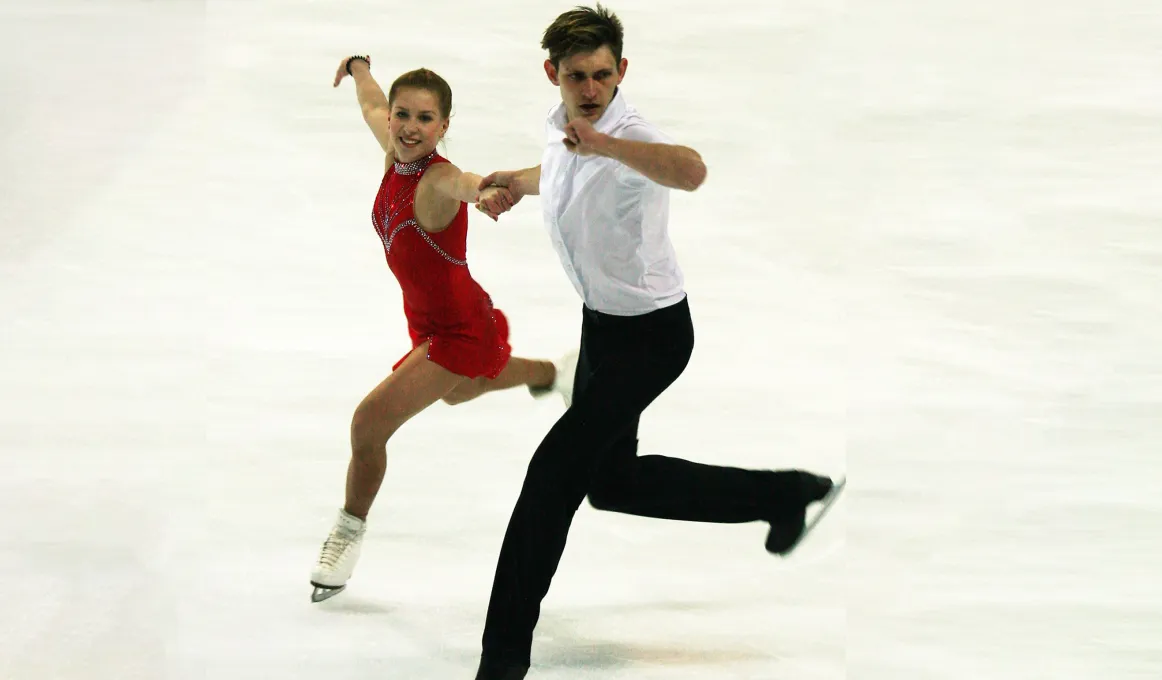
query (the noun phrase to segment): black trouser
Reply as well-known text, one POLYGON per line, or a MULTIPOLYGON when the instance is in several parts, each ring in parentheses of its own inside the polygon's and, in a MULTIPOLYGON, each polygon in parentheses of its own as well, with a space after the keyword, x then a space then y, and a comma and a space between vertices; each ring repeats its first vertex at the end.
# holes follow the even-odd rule
POLYGON ((693 329, 687 301, 637 317, 618 317, 584 309, 580 352, 572 404, 546 435, 532 458, 500 552, 483 639, 484 656, 529 665, 533 632, 544 599, 563 553, 572 519, 586 494, 594 507, 609 511, 674 520, 721 523, 740 523, 771 519, 793 507, 791 501, 798 493, 790 476, 781 473, 712 466, 657 455, 637 456, 637 435, 640 413, 683 373, 693 350, 693 329))

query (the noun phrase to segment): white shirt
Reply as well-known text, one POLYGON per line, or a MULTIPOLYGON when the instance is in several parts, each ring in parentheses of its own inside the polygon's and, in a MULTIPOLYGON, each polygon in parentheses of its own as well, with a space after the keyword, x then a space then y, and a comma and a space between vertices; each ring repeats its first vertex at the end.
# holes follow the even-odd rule
MULTIPOLYGON (((683 276, 668 234, 669 190, 614 159, 595 156, 581 156, 567 150, 563 143, 566 114, 564 102, 550 110, 546 124, 547 145, 542 158, 540 176, 540 195, 545 224, 565 271, 587 307, 608 314, 624 316, 640 315, 678 303, 685 297, 683 276)), ((669 144, 673 142, 626 103, 624 96, 619 90, 594 126, 597 131, 622 139, 669 144)))

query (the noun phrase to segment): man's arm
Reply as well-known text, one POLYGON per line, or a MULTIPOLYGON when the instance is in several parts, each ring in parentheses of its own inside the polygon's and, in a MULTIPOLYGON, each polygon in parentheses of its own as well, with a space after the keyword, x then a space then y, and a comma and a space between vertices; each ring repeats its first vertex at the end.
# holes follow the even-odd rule
POLYGON ((502 171, 494 172, 482 178, 477 186, 480 194, 475 207, 495 221, 500 214, 508 211, 526 195, 539 195, 540 181, 540 165, 516 171, 502 171), (503 188, 503 192, 495 188, 503 188))
POLYGON ((657 132, 638 126, 629 128, 620 138, 596 131, 588 120, 579 117, 565 125, 566 136, 563 142, 568 150, 581 155, 597 155, 614 159, 659 184, 671 188, 694 192, 704 181, 708 172, 700 154, 688 147, 669 143, 657 132))
POLYGON ((492 173, 482 179, 478 188, 482 190, 490 186, 506 187, 516 200, 528 195, 539 195, 540 181, 540 165, 516 171, 501 171, 492 173))
POLYGON ((618 161, 657 183, 670 188, 686 191, 693 191, 700 187, 705 180, 707 173, 706 167, 698 151, 685 146, 639 141, 609 137, 607 143, 601 147, 601 155, 618 161))

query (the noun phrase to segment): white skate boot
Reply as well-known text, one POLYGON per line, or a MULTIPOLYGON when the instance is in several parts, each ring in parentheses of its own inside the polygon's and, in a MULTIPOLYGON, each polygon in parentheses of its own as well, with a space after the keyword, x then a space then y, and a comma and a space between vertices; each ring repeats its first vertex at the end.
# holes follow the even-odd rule
POLYGON ((311 583, 314 587, 311 598, 312 602, 320 602, 336 595, 346 588, 346 584, 351 577, 360 555, 362 541, 365 531, 365 522, 340 509, 337 520, 323 546, 318 560, 311 574, 311 583))
POLYGON ((576 369, 579 357, 578 352, 574 351, 565 355, 554 363, 556 371, 556 376, 552 385, 547 387, 535 387, 529 386, 529 392, 535 398, 539 399, 544 398, 553 393, 560 394, 567 408, 571 407, 576 369))

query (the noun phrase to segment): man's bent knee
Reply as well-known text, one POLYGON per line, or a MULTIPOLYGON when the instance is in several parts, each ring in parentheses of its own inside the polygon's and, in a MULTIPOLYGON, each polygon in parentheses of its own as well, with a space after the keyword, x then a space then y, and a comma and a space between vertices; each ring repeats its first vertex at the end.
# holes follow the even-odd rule
POLYGON ((619 512, 630 504, 635 493, 634 486, 634 477, 635 471, 632 466, 611 464, 607 463, 598 467, 592 476, 588 493, 588 500, 591 506, 597 510, 619 512))
POLYGON ((616 512, 624 505, 624 494, 613 487, 609 486, 599 486, 590 490, 587 497, 589 503, 593 508, 601 511, 616 512))

